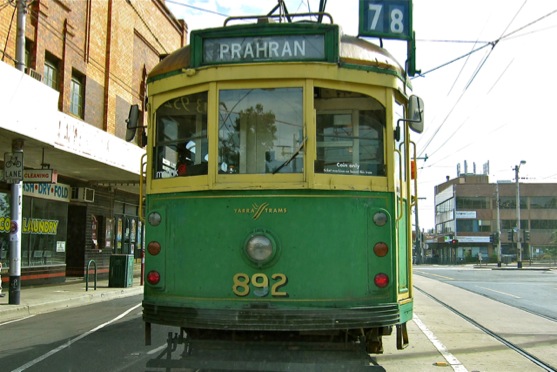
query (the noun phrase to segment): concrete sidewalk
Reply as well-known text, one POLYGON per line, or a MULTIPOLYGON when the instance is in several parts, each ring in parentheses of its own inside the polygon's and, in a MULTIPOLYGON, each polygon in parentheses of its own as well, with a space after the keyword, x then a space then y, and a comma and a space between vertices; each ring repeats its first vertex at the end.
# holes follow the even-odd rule
POLYGON ((68 308, 81 306, 99 302, 112 300, 118 298, 136 295, 143 293, 143 286, 140 285, 140 276, 134 271, 134 279, 132 287, 120 288, 109 287, 108 279, 97 281, 96 291, 93 279, 89 278, 88 290, 86 292, 86 283, 83 278, 73 279, 74 278, 67 279, 66 283, 62 283, 57 285, 48 285, 32 287, 22 287, 20 293, 20 305, 9 304, 9 291, 6 285, 3 291, 4 297, 0 297, 0 323, 24 317, 68 308))

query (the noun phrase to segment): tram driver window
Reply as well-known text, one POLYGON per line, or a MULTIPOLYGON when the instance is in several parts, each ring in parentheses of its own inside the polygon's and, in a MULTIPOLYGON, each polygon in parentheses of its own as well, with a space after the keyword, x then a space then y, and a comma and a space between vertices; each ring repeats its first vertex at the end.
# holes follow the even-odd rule
POLYGON ((348 175, 386 176, 384 149, 385 110, 381 104, 371 97, 362 94, 329 89, 317 88, 315 94, 315 104, 317 112, 316 126, 317 144, 317 153, 315 165, 315 173, 322 173, 348 175))
POLYGON ((156 110, 156 142, 154 150, 154 178, 184 177, 200 175, 206 175, 208 171, 207 163, 208 159, 207 120, 207 92, 203 92, 171 99, 156 110))
POLYGON ((219 121, 218 125, 219 141, 218 153, 219 159, 219 173, 234 174, 263 174, 286 173, 301 173, 303 169, 304 144, 303 129, 303 107, 302 88, 293 87, 291 88, 277 88, 222 90, 219 93, 219 121))

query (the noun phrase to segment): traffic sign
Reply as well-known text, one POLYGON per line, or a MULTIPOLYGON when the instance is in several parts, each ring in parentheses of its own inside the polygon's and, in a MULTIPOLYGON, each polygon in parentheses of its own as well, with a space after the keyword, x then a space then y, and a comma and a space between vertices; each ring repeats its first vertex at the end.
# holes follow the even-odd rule
POLYGON ((4 153, 4 178, 6 182, 11 184, 21 182, 23 179, 23 152, 16 152, 12 153, 4 153))

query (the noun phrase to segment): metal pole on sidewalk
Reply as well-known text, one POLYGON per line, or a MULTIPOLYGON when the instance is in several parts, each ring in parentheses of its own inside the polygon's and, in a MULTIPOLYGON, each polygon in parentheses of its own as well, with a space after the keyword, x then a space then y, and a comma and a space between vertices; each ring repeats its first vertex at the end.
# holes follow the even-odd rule
MULTIPOLYGON (((21 285, 20 281, 21 273, 21 242, 22 220, 22 190, 23 182, 21 180, 12 184, 11 207, 11 217, 10 233, 9 237, 10 241, 10 258, 9 277, 10 282, 9 289, 9 304, 20 305, 20 289, 21 285)), ((24 141, 20 139, 12 140, 12 153, 22 153, 24 141)))
MULTIPOLYGON (((10 261, 9 274, 10 278, 9 293, 9 304, 20 305, 20 289, 21 285, 20 281, 21 273, 21 249, 22 211, 22 196, 23 182, 21 180, 12 184, 11 207, 10 248, 10 261)), ((17 21, 16 44, 16 68, 24 73, 25 67, 25 39, 26 17, 26 0, 17 0, 17 21)), ((23 140, 17 139, 12 141, 12 152, 23 152, 23 140)))

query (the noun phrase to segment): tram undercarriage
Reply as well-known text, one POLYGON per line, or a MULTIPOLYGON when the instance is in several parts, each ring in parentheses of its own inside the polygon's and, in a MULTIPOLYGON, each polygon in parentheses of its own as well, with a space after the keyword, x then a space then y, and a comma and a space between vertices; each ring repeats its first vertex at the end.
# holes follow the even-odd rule
MULTIPOLYGON (((155 358, 148 361, 147 367, 158 369, 188 368, 206 370, 279 371, 384 371, 370 354, 379 354, 383 353, 382 336, 392 335, 392 327, 379 327, 370 329, 337 331, 333 333, 325 332, 268 332, 240 331, 217 331, 181 328, 179 333, 169 332, 165 349, 155 358), (183 350, 179 349, 183 344, 183 350)), ((404 349, 408 344, 406 324, 396 325, 397 349, 404 349)), ((150 323, 146 323, 146 343, 150 344, 150 323)))

